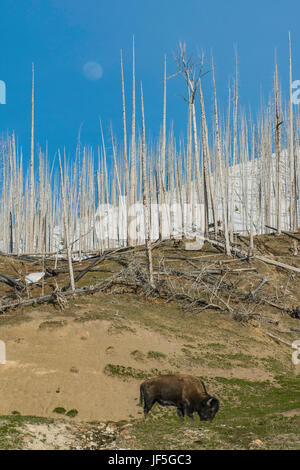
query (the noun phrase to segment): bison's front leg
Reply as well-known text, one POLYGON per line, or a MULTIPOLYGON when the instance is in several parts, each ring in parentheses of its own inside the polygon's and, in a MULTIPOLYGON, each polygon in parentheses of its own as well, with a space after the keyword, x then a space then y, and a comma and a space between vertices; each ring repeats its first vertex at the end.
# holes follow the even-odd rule
POLYGON ((184 403, 184 414, 186 415, 193 420, 194 420, 194 417, 193 410, 189 404, 188 403, 184 403))
POLYGON ((177 407, 177 414, 181 420, 182 421, 184 421, 184 407, 181 405, 177 407))

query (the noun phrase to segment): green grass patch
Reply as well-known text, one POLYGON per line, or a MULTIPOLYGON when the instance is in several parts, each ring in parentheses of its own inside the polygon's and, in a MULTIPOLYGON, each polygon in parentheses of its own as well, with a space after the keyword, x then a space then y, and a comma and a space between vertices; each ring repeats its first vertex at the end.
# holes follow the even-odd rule
POLYGON ((233 367, 237 367, 248 368, 257 366, 258 362, 254 356, 241 353, 231 354, 227 353, 222 354, 218 352, 211 351, 205 352, 203 347, 199 354, 187 347, 182 347, 181 350, 187 358, 190 363, 199 364, 205 364, 211 367, 221 368, 225 369, 229 369, 233 367))
POLYGON ((145 357, 145 354, 138 350, 135 350, 130 353, 134 358, 135 360, 139 361, 143 361, 145 357))
POLYGON ((66 414, 66 416, 73 418, 73 417, 77 416, 78 412, 78 410, 76 409, 73 409, 69 410, 66 414))
POLYGON ((53 409, 53 413, 61 414, 65 414, 66 413, 66 409, 62 407, 55 407, 57 408, 53 409))
POLYGON ((252 446, 253 441, 257 439, 262 440, 262 449, 299 449, 299 416, 284 416, 280 413, 299 408, 300 395, 299 388, 299 378, 291 376, 277 376, 275 382, 265 381, 254 381, 235 378, 214 377, 209 380, 204 378, 205 384, 209 383, 209 392, 218 397, 220 401, 220 409, 212 423, 200 421, 196 413, 194 421, 186 417, 183 423, 177 418, 176 409, 172 407, 162 407, 156 404, 152 409, 147 419, 134 420, 133 429, 139 448, 144 449, 240 449, 248 449, 252 446), (218 389, 218 393, 214 392, 218 389))
POLYGON ((122 322, 118 321, 114 321, 112 325, 109 330, 111 332, 120 332, 127 331, 131 333, 135 333, 136 331, 135 329, 122 322))
POLYGON ((123 378, 127 378, 144 379, 148 378, 149 376, 146 372, 140 369, 136 369, 132 367, 128 366, 128 367, 122 365, 114 364, 107 364, 104 369, 104 373, 111 376, 118 376, 123 378))
POLYGON ((151 368, 148 372, 144 370, 134 368, 130 366, 126 366, 115 364, 107 364, 104 369, 104 373, 111 376, 117 376, 124 379, 132 378, 135 379, 147 379, 151 377, 156 376, 167 374, 173 374, 177 372, 170 370, 160 370, 156 368, 151 368))
POLYGON ((82 323, 92 321, 102 320, 106 320, 108 319, 108 315, 101 313, 88 313, 85 315, 83 315, 74 319, 74 322, 80 322, 82 323))
POLYGON ((43 322, 39 325, 39 329, 54 329, 65 326, 67 323, 67 321, 63 320, 58 320, 54 321, 55 320, 51 321, 47 321, 43 322))
POLYGON ((167 356, 163 353, 158 351, 148 351, 147 356, 148 358, 160 360, 161 359, 165 359, 166 357, 167 356))

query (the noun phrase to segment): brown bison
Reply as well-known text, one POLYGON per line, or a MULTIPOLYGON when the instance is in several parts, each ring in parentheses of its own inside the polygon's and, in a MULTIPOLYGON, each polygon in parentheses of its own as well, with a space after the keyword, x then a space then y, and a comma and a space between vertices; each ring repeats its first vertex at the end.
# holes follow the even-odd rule
POLYGON ((212 421, 219 408, 219 401, 208 394, 204 383, 195 377, 185 374, 180 374, 176 375, 164 375, 152 378, 142 383, 140 387, 140 404, 144 403, 144 414, 145 419, 155 402, 163 406, 175 406, 179 417, 183 420, 185 415, 193 419, 193 413, 197 412, 201 420, 208 421, 212 421))

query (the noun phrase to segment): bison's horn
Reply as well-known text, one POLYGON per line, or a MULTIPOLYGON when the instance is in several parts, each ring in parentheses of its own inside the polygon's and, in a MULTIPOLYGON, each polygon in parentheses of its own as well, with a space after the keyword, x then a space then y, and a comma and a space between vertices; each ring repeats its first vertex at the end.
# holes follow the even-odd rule
POLYGON ((212 396, 211 398, 209 398, 208 402, 207 400, 207 405, 209 405, 210 406, 213 400, 212 396))

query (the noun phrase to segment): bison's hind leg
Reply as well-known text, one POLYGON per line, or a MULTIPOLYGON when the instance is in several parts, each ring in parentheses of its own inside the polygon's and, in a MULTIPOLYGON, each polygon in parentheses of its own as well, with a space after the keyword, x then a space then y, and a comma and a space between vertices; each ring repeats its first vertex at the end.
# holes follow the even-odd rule
POLYGON ((144 415, 145 419, 147 418, 148 414, 156 401, 154 398, 154 400, 148 399, 145 395, 144 397, 144 415))
POLYGON ((145 388, 142 383, 140 390, 140 405, 142 406, 144 402, 144 417, 146 418, 153 405, 155 400, 154 401, 149 397, 145 388))

